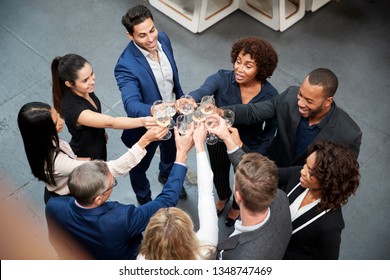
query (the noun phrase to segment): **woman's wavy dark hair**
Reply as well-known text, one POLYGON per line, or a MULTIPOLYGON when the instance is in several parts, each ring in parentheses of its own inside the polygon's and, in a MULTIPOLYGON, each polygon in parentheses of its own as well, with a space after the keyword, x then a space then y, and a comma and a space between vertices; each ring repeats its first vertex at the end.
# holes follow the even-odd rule
POLYGON ((253 60, 255 60, 258 70, 256 77, 257 80, 264 84, 267 78, 271 77, 278 64, 278 56, 275 50, 271 44, 267 41, 263 39, 254 37, 247 37, 237 40, 233 45, 231 51, 231 62, 234 64, 240 52, 243 51, 244 54, 249 54, 253 60))
POLYGON ((57 130, 51 115, 51 106, 45 103, 39 102, 31 102, 23 105, 18 114, 18 125, 23 139, 26 155, 32 172, 35 177, 44 182, 54 186, 56 185, 53 174, 54 172, 54 160, 58 153, 59 141, 57 130))
POLYGON ((316 153, 315 164, 310 173, 310 175, 316 177, 321 187, 321 200, 318 206, 318 210, 321 211, 328 209, 331 211, 335 210, 348 202, 349 197, 356 192, 360 179, 359 164, 351 151, 345 146, 331 142, 319 142, 310 146, 308 150, 309 154, 316 153))

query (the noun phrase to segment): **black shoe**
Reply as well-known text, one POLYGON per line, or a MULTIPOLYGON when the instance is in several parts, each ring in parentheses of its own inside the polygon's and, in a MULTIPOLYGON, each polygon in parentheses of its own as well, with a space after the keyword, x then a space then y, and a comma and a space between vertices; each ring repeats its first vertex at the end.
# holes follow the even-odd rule
POLYGON ((145 199, 141 198, 138 198, 137 196, 137 200, 139 205, 143 205, 151 201, 153 200, 150 198, 151 197, 145 199))
POLYGON ((221 209, 216 209, 217 217, 220 217, 223 212, 224 212, 226 205, 221 209))
POLYGON ((187 197, 187 193, 184 187, 185 186, 183 186, 181 191, 179 195, 179 198, 182 199, 186 199, 187 197))
POLYGON ((167 183, 168 177, 162 174, 161 175, 161 171, 158 175, 158 180, 161 184, 165 185, 166 181, 167 183))
POLYGON ((220 209, 216 208, 216 212, 218 217, 222 216, 221 215, 224 211, 226 207, 227 203, 228 200, 226 199, 225 203, 222 209, 220 209))
POLYGON ((231 208, 225 220, 225 224, 227 227, 231 227, 234 226, 235 223, 238 218, 240 217, 239 212, 238 212, 238 216, 235 218, 233 218, 229 217, 229 214, 231 214, 231 211, 240 211, 237 209, 235 209, 231 208))
POLYGON ((234 226, 235 223, 238 218, 234 219, 229 217, 226 217, 225 221, 225 225, 228 227, 230 227, 234 226))

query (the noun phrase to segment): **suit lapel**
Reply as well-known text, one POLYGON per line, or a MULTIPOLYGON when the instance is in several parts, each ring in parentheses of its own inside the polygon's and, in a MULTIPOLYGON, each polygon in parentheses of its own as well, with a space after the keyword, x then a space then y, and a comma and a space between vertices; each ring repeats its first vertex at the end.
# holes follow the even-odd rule
POLYGON ((135 44, 133 41, 130 43, 131 49, 137 62, 145 68, 145 69, 148 73, 150 77, 154 82, 155 86, 158 88, 156 80, 152 70, 144 55, 141 52, 135 45, 135 44))
POLYGON ((221 241, 218 245, 218 249, 219 251, 224 250, 230 250, 236 248, 238 244, 238 241, 239 239, 237 235, 235 236, 226 238, 225 240, 221 241))
POLYGON ((332 116, 331 117, 328 121, 328 122, 313 141, 313 142, 320 141, 329 141, 335 131, 336 124, 334 120, 337 120, 339 112, 336 105, 335 106, 334 111, 332 116))
POLYGON ((298 110, 298 106, 294 106, 294 111, 292 115, 291 128, 289 131, 289 142, 291 143, 290 148, 290 152, 293 157, 295 154, 296 141, 296 137, 298 126, 301 120, 301 116, 298 110))
POLYGON ((312 208, 305 213, 300 216, 292 222, 293 230, 294 232, 294 230, 310 220, 319 214, 321 214, 316 210, 317 208, 317 206, 316 206, 312 208))

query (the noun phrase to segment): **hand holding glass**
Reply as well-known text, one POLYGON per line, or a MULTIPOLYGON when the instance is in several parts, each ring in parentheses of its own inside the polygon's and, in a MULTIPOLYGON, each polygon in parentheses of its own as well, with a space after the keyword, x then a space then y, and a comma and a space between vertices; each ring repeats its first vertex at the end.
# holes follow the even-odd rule
MULTIPOLYGON (((211 116, 207 116, 205 123, 206 128, 209 129, 213 129, 218 127, 219 125, 219 116, 217 115, 209 115, 211 116)), ((206 143, 210 145, 212 145, 216 144, 219 140, 219 139, 215 134, 209 133, 207 137, 206 138, 206 143)))
POLYGON ((176 104, 179 111, 181 113, 184 115, 188 115, 193 113, 196 106, 196 101, 189 95, 183 95, 181 98, 176 101, 176 104))

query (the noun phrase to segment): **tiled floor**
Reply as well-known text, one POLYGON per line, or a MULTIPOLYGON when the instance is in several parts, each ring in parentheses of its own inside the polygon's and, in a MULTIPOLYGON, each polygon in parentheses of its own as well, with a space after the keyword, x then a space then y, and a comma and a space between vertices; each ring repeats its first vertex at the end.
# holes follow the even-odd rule
MULTIPOLYGON (((237 38, 249 35, 262 36, 271 42, 278 52, 280 62, 271 80, 278 90, 282 91, 292 84, 299 85, 307 73, 318 67, 328 67, 338 75, 341 84, 335 98, 338 105, 346 110, 360 126, 363 132, 363 142, 359 159, 362 177, 360 186, 356 194, 343 209, 346 227, 342 235, 340 259, 390 259, 390 219, 386 218, 390 210, 389 174, 386 167, 390 162, 390 127, 388 107, 390 103, 390 46, 388 36, 390 29, 388 17, 390 6, 387 0, 335 0, 313 13, 307 12, 303 19, 282 33, 274 31, 239 10, 199 34, 193 34, 149 5, 148 1, 102 0, 69 1, 53 0, 0 0, 0 167, 1 181, 0 201, 24 201, 30 218, 38 225, 45 229, 43 194, 42 184, 33 178, 29 169, 16 123, 17 112, 24 103, 35 100, 51 103, 51 86, 50 63, 55 56, 73 52, 81 54, 91 61, 97 76, 96 92, 103 104, 104 112, 114 115, 125 115, 113 73, 116 60, 128 41, 120 21, 121 17, 130 6, 141 3, 150 7, 153 12, 158 29, 170 35, 179 69, 182 87, 187 92, 198 87, 208 75, 222 68, 231 69, 229 54, 231 45, 237 38)), ((127 176, 119 179, 120 186, 113 192, 112 199, 127 203, 135 201, 127 176)), ((125 148, 120 139, 121 131, 109 130, 109 158, 113 158, 124 152, 125 148)), ((188 199, 179 203, 196 219, 197 186, 187 181, 188 199)), ((162 187, 157 180, 158 161, 156 156, 148 173, 153 187, 153 193, 157 194, 162 187)), ((225 237, 231 229, 226 229, 220 218, 220 236, 225 237)), ((188 163, 191 170, 196 172, 193 152, 188 163)), ((62 138, 69 140, 69 134, 63 133, 62 138)))

